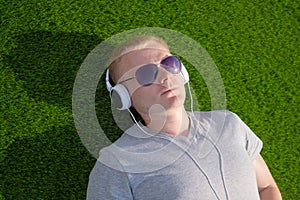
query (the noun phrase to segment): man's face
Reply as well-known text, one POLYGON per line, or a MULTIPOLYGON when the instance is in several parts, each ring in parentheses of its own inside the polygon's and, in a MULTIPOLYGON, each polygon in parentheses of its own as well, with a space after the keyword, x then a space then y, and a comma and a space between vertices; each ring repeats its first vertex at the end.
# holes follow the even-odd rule
MULTIPOLYGON (((135 78, 127 81, 123 83, 126 87, 131 95, 131 99, 133 107, 142 115, 149 115, 149 109, 154 105, 160 105, 166 110, 175 108, 182 107, 185 97, 185 91, 184 87, 183 78, 181 74, 173 74, 158 65, 158 71, 156 79, 151 85, 147 86, 141 86, 135 78)), ((120 82, 130 78, 135 77, 135 73, 138 68, 142 65, 152 63, 159 64, 161 60, 170 54, 169 50, 163 49, 157 49, 149 48, 147 49, 135 50, 123 56, 119 64, 119 73, 121 78, 117 81, 120 82)))

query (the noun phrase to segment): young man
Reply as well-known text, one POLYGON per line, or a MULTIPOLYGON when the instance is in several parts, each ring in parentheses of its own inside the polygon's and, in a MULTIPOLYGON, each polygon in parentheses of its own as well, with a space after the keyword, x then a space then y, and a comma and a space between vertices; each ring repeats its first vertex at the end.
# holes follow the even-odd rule
POLYGON ((260 154, 262 143, 259 139, 234 113, 227 111, 195 112, 187 112, 184 107, 185 93, 184 83, 188 82, 188 75, 179 59, 171 54, 166 43, 159 38, 148 36, 142 36, 129 41, 114 51, 111 57, 112 62, 107 73, 107 87, 110 92, 112 99, 120 110, 134 108, 142 119, 129 129, 112 145, 101 150, 99 159, 91 173, 87 193, 87 199, 135 199, 150 200, 157 199, 168 200, 231 199, 236 200, 245 199, 253 200, 257 199, 280 200, 281 196, 278 188, 266 164, 260 154))

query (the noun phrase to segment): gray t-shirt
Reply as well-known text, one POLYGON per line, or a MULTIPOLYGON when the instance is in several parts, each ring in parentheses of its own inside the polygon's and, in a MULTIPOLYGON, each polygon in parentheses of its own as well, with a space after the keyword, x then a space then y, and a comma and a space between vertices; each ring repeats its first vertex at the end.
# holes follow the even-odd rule
POLYGON ((87 193, 87 199, 92 200, 100 199, 111 200, 178 200, 212 200, 216 199, 245 200, 259 200, 255 173, 252 162, 260 153, 262 146, 262 142, 237 115, 229 111, 212 111, 210 112, 201 112, 189 113, 190 121, 190 131, 188 136, 174 136, 164 133, 157 133, 140 124, 131 127, 113 144, 101 150, 100 155, 90 175, 87 193))

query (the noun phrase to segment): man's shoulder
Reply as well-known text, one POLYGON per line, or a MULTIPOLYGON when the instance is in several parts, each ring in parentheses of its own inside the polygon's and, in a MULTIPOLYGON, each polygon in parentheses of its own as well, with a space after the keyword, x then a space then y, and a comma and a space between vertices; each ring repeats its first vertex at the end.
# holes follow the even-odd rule
POLYGON ((196 118, 201 120, 202 119, 218 120, 223 119, 228 119, 232 118, 233 119, 238 118, 238 115, 235 113, 229 110, 213 110, 211 111, 194 111, 193 113, 196 118))

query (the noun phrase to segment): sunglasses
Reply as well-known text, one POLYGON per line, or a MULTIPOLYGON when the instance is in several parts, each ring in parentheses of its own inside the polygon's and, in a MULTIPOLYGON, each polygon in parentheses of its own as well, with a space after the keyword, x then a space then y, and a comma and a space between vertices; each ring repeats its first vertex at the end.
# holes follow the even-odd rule
MULTIPOLYGON (((146 64, 139 67, 136 72, 134 77, 129 78, 118 83, 120 84, 133 79, 135 78, 140 85, 145 86, 143 87, 152 85, 155 81, 157 77, 158 71, 158 65, 153 63, 149 63, 151 64, 146 64)), ((173 56, 168 56, 164 58, 160 61, 159 66, 163 68, 169 72, 173 74, 177 74, 181 72, 182 65, 180 59, 176 56, 171 55, 173 56)))

